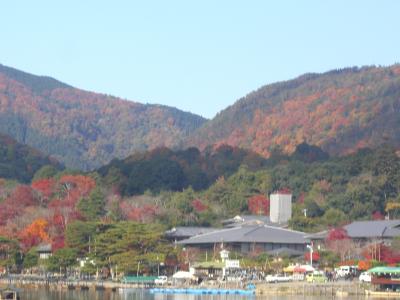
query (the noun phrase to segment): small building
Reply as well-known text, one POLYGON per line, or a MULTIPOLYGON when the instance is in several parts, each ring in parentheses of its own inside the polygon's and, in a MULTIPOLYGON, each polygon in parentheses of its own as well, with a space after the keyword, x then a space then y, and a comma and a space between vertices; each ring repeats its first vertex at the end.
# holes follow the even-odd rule
POLYGON ((50 244, 42 244, 38 246, 36 250, 39 256, 39 259, 48 259, 52 254, 52 245, 50 244))

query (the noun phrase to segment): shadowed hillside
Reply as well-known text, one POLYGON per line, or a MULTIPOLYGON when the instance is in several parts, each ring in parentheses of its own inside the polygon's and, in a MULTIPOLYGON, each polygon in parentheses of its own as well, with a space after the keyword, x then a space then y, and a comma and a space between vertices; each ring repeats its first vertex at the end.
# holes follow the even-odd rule
POLYGON ((58 162, 44 155, 35 149, 25 145, 20 144, 10 137, 2 134, 0 134, 0 178, 14 179, 23 182, 29 182, 37 171, 44 166, 49 165, 53 166, 56 169, 61 169, 62 167, 58 162))

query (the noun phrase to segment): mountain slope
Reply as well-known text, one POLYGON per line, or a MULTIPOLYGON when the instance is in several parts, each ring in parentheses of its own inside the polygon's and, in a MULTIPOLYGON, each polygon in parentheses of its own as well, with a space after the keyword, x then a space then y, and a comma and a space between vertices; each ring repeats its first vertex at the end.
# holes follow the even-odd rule
POLYGON ((255 170, 261 168, 266 164, 266 160, 260 156, 245 150, 224 145, 222 145, 215 149, 209 148, 202 153, 196 148, 189 148, 185 150, 173 151, 167 148, 160 148, 150 151, 142 153, 136 153, 123 160, 114 160, 99 169, 98 172, 104 179, 105 184, 117 189, 123 195, 133 195, 143 194, 147 189, 157 194, 161 191, 180 191, 190 186, 195 190, 207 189, 219 177, 228 177, 238 170, 241 165, 245 165, 250 170, 255 170))
POLYGON ((29 182, 37 170, 46 165, 51 165, 57 169, 61 169, 62 166, 56 161, 44 155, 32 147, 20 144, 10 137, 6 135, 0 134, 0 178, 15 179, 21 182, 29 182))
POLYGON ((267 157, 274 151, 282 150, 286 153, 292 153, 297 145, 304 142, 318 146, 333 155, 339 155, 349 153, 363 147, 374 147, 385 142, 400 147, 400 76, 400 65, 394 65, 390 67, 374 67, 352 68, 328 72, 323 74, 307 74, 290 81, 273 84, 265 86, 241 99, 220 113, 212 120, 203 125, 195 134, 187 139, 186 145, 203 148, 210 144, 227 144, 252 150, 267 157))
POLYGON ((74 88, 48 77, 39 77, 0 65, 0 132, 8 134, 20 142, 33 146, 45 153, 50 154, 69 167, 85 170, 92 169, 108 162, 115 157, 122 158, 137 150, 146 150, 161 146, 174 147, 178 145, 183 137, 187 136, 206 121, 202 117, 173 108, 159 105, 145 105, 101 94, 89 92, 74 88))

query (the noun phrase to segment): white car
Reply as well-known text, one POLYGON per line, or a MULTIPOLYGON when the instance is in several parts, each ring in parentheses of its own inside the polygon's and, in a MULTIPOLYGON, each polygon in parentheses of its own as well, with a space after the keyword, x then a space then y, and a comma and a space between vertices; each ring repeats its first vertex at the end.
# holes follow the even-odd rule
POLYGON ((360 282, 371 282, 371 276, 368 272, 364 272, 360 274, 359 279, 360 282))
POLYGON ((155 284, 158 285, 162 285, 167 284, 168 280, 168 277, 166 276, 158 276, 154 281, 155 284))
POLYGON ((285 282, 293 281, 293 280, 292 276, 276 275, 267 275, 265 278, 266 282, 272 283, 285 282))

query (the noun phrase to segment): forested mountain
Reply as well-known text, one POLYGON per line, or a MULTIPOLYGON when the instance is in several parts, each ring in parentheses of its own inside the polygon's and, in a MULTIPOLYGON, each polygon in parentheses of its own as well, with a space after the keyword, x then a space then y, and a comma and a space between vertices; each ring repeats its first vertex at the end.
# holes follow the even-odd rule
POLYGON ((241 165, 246 165, 249 169, 256 170, 262 167, 266 164, 266 160, 259 155, 245 150, 225 145, 222 145, 216 148, 209 147, 201 153, 197 148, 189 148, 185 150, 173 151, 167 148, 158 148, 148 152, 138 153, 134 154, 123 160, 115 159, 109 164, 99 169, 98 172, 104 178, 106 185, 111 186, 125 196, 143 194, 146 190, 157 194, 161 191, 180 191, 185 188, 191 187, 195 190, 203 190, 209 187, 219 177, 223 176, 228 177, 237 171, 241 165))
POLYGON ((35 147, 44 153, 52 155, 68 167, 86 170, 101 166, 114 158, 123 158, 137 151, 143 151, 161 146, 175 147, 179 144, 182 138, 187 136, 206 121, 202 117, 173 108, 159 105, 146 105, 124 100, 106 95, 89 92, 74 88, 49 77, 39 77, 0 65, 0 132, 11 136, 20 142, 35 147))
POLYGON ((145 105, 105 95, 89 92, 74 88, 49 77, 39 77, 0 65, 0 132, 10 135, 18 141, 32 146, 64 163, 67 167, 87 170, 99 167, 115 158, 122 159, 136 152, 142 152, 160 147, 179 149, 194 146, 202 151, 211 144, 216 148, 223 143, 268 157, 277 152, 285 154, 293 153, 297 145, 305 142, 319 147, 331 155, 344 155, 364 147, 374 148, 384 142, 400 148, 400 66, 351 68, 319 74, 307 74, 290 81, 271 84, 251 93, 220 113, 212 120, 207 122, 201 117, 172 108, 158 105, 145 105))
POLYGON ((36 172, 43 167, 47 165, 54 167, 56 169, 61 169, 62 167, 60 163, 44 155, 32 147, 20 144, 10 137, 2 134, 0 134, 0 178, 13 179, 22 182, 30 182, 36 172))
POLYGON ((353 152, 357 149, 368 147, 374 148, 384 142, 395 145, 398 149, 400 142, 400 65, 394 65, 390 67, 372 67, 354 68, 332 71, 322 74, 306 74, 293 80, 267 85, 249 94, 218 114, 214 119, 206 123, 193 135, 188 137, 186 145, 203 148, 211 144, 226 144, 252 150, 266 157, 270 156, 272 151, 281 150, 285 153, 292 153, 297 145, 303 142, 321 147, 330 154, 339 155, 353 152))

